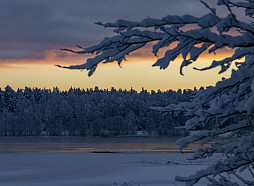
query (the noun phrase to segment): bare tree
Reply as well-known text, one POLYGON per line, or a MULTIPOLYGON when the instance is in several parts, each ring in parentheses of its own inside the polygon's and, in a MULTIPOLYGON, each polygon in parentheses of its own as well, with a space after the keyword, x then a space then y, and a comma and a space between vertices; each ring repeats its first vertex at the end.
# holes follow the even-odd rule
POLYGON ((186 185, 192 185, 200 181, 200 179, 205 178, 213 185, 254 185, 254 117, 253 113, 254 109, 254 31, 253 23, 254 5, 254 0, 242 0, 233 2, 229 0, 218 0, 217 5, 226 7, 229 14, 225 17, 221 17, 216 13, 216 9, 211 7, 205 1, 200 1, 211 12, 201 17, 196 17, 191 15, 177 16, 167 16, 160 19, 147 18, 139 22, 135 22, 123 20, 119 20, 114 23, 96 23, 105 27, 115 28, 114 32, 118 34, 110 38, 106 38, 99 44, 91 47, 85 48, 78 46, 81 50, 75 51, 68 49, 61 49, 80 54, 91 53, 95 53, 96 56, 87 60, 85 64, 66 67, 57 66, 70 69, 85 69, 89 70, 89 76, 93 74, 99 63, 107 63, 117 61, 120 66, 125 57, 130 53, 144 47, 147 43, 152 43, 153 47, 153 52, 156 57, 158 52, 161 48, 168 47, 172 48, 166 51, 163 57, 159 57, 153 66, 158 66, 162 69, 167 68, 171 61, 173 61, 181 54, 183 59, 180 69, 180 74, 183 74, 183 67, 190 65, 198 59, 200 55, 206 51, 210 53, 215 52, 220 49, 227 48, 232 49, 233 55, 218 61, 212 61, 211 65, 205 68, 200 69, 194 68, 197 70, 208 70, 216 67, 220 67, 220 73, 225 72, 235 62, 238 69, 232 71, 231 77, 218 82, 215 87, 211 87, 199 92, 193 101, 155 109, 163 111, 177 111, 182 113, 191 118, 186 123, 186 129, 206 129, 197 134, 188 136, 177 141, 181 150, 186 147, 191 143, 199 141, 203 144, 215 139, 217 143, 213 143, 210 147, 200 149, 195 152, 193 158, 198 159, 202 159, 211 156, 215 153, 222 152, 225 154, 225 158, 208 167, 207 169, 199 171, 195 174, 188 177, 176 177, 176 180, 186 182, 186 185), (236 9, 241 9, 245 11, 246 21, 240 21, 234 11, 236 9), (249 176, 244 177, 241 171, 249 171, 249 176), (243 59, 242 63, 234 61, 243 59), (207 129, 208 123, 211 129, 207 129), (237 182, 233 181, 235 179, 239 180, 237 182), (231 34, 233 30, 235 34, 231 34))

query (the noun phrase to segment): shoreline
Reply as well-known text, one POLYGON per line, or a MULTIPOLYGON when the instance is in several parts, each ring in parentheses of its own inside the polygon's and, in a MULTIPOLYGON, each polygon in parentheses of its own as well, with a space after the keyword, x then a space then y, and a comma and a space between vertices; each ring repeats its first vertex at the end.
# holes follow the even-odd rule
MULTIPOLYGON (((66 152, 73 153, 71 152, 101 153, 105 152, 110 153, 180 153, 178 148, 175 144, 177 138, 167 137, 154 138, 132 137, 117 138, 85 137, 7 137, 1 138, 0 136, 0 153, 62 153, 60 152, 68 153, 66 152)), ((193 153, 196 149, 201 147, 199 143, 194 143, 187 148, 182 151, 185 153, 193 153)))

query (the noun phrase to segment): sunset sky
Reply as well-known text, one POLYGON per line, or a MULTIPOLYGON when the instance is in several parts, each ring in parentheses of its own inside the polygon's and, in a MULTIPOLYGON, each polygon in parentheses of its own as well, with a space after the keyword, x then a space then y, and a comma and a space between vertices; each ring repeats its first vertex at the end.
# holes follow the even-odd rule
MULTIPOLYGON (((156 61, 156 57, 151 54, 152 48, 145 48, 129 56, 128 61, 123 63, 123 68, 119 68, 116 63, 100 65, 92 77, 87 77, 87 71, 61 69, 55 66, 55 64, 66 65, 80 64, 85 62, 87 55, 79 55, 61 51, 60 48, 74 48, 76 44, 86 47, 96 44, 106 37, 112 36, 112 30, 93 24, 98 21, 105 22, 113 22, 119 19, 124 19, 138 21, 147 17, 160 18, 170 14, 175 15, 192 14, 196 16, 204 15, 207 11, 199 1, 195 0, 98 0, 77 0, 73 1, 69 0, 0 0, 0 88, 10 85, 14 89, 19 88, 30 87, 51 88, 57 85, 62 91, 71 87, 90 88, 97 86, 102 89, 111 87, 127 89, 133 88, 139 91, 143 87, 149 90, 157 90, 180 89, 213 85, 223 77, 228 77, 231 72, 229 71, 221 75, 217 74, 219 69, 203 72, 199 72, 192 69, 194 67, 203 67, 208 65, 214 59, 221 59, 227 55, 227 50, 216 55, 203 55, 195 64, 184 69, 184 76, 179 75, 180 57, 165 70, 160 70, 156 67, 150 66, 156 61)), ((206 2, 214 3, 214 0, 210 0, 206 2)))

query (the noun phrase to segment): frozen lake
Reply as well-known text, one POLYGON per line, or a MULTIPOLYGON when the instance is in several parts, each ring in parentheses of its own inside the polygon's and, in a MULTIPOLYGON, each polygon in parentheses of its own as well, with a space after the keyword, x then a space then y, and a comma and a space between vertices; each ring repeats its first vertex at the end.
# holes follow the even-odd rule
MULTIPOLYGON (((81 186, 124 186, 129 185, 138 186, 162 186, 171 185, 178 186, 183 184, 174 182, 175 175, 181 175, 183 176, 192 174, 197 170, 207 167, 213 160, 207 160, 204 162, 194 162, 186 160, 192 156, 192 153, 177 153, 178 148, 174 145, 176 138, 140 138, 134 137, 112 138, 62 137, 0 137, 0 185, 15 186, 70 186, 74 185, 81 186)), ((190 152, 199 146, 194 144, 186 151, 190 152)), ((204 181, 199 185, 204 185, 204 181)))
MULTIPOLYGON (((0 137, 0 153, 46 153, 50 152, 54 153, 65 152, 95 152, 99 153, 106 152, 151 152, 155 153, 170 152, 178 152, 178 147, 174 145, 177 138, 161 137, 117 137, 113 138, 91 137, 0 137)), ((193 144, 185 150, 189 152, 196 149, 201 146, 198 144, 193 144)))
MULTIPOLYGON (((194 163, 186 161, 187 158, 191 157, 191 153, 186 153, 182 154, 176 153, 96 153, 87 153, 81 152, 79 153, 36 153, 0 154, 0 185, 13 186, 133 186, 183 186, 183 184, 174 181, 174 177, 177 175, 185 176, 193 174, 197 170, 199 170, 208 166, 209 162, 194 163)), ((200 185, 205 185, 205 179, 200 185)))

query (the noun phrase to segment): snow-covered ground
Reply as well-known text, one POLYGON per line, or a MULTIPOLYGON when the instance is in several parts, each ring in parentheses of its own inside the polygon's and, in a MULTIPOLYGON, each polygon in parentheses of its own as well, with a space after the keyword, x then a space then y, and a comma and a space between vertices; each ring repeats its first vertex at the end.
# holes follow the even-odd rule
MULTIPOLYGON (((173 186, 184 185, 179 183, 175 183, 174 178, 177 175, 186 176, 193 173, 197 170, 201 169, 209 165, 213 160, 202 161, 200 162, 187 160, 193 154, 189 153, 133 153, 85 153, 24 153, 0 154, 0 185, 11 186, 15 185, 24 186, 48 186, 52 185, 57 186, 73 185, 82 186, 96 186, 113 185, 117 186, 124 185, 142 185, 156 186, 175 185, 173 186)), ((205 180, 199 184, 201 185, 205 185, 205 180)))

